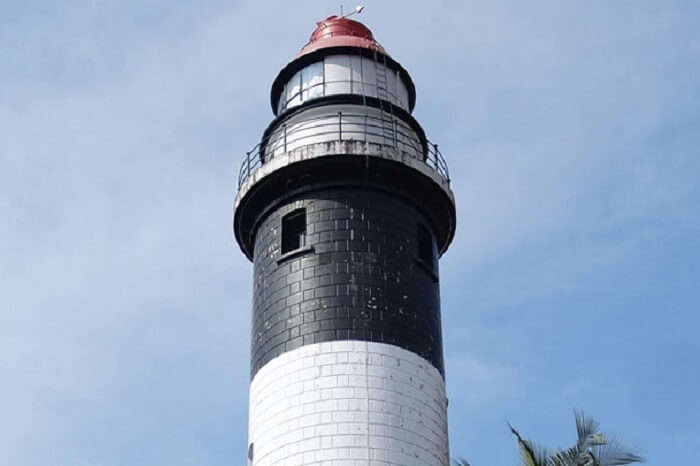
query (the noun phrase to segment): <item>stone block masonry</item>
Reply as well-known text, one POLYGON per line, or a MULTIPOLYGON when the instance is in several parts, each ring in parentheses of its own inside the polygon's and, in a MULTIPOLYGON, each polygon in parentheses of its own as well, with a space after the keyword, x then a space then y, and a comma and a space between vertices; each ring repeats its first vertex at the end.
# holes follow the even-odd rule
POLYGON ((335 340, 357 340, 391 344, 409 350, 426 359, 442 374, 443 369, 437 256, 434 252, 427 261, 419 255, 418 232, 420 224, 428 231, 429 249, 436 251, 430 224, 417 208, 407 201, 381 191, 349 187, 304 192, 276 206, 260 223, 257 229, 254 250, 254 311, 252 331, 251 377, 268 362, 284 353, 306 345, 335 340), (281 253, 282 218, 297 209, 305 209, 306 229, 303 247, 287 258, 281 253))
POLYGON ((445 387, 442 375, 430 362, 411 352, 393 345, 364 341, 345 340, 307 345, 284 353, 267 363, 255 375, 250 388, 249 442, 253 466, 445 466, 449 465, 445 387))

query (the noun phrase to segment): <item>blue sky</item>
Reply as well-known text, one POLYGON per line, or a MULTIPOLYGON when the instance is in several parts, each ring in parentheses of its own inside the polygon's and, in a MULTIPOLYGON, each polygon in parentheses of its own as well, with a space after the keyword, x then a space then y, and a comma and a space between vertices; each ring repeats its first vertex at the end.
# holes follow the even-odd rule
MULTIPOLYGON (((169 2, 155 1, 19 2, 4 4, 0 25, 0 230, 0 456, 1 466, 220 465, 243 464, 246 449, 251 267, 232 240, 231 221, 237 165, 270 120, 269 87, 276 74, 307 40, 316 22, 339 9, 333 2, 169 2)), ((603 429, 638 447, 652 465, 691 462, 700 432, 698 313, 700 261, 700 35, 698 2, 587 1, 583 2, 427 2, 369 1, 361 19, 414 77, 418 94, 415 115, 448 159, 458 206, 458 228, 454 243, 440 263, 452 454, 466 456, 476 466, 516 465, 516 446, 505 424, 508 419, 526 435, 553 447, 568 445, 574 437, 572 409, 580 407, 601 420, 603 429)))

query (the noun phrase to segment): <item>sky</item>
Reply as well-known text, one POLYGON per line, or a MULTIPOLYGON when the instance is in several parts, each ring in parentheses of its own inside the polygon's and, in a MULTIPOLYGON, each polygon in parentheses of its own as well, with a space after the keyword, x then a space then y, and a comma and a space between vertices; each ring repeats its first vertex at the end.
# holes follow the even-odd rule
MULTIPOLYGON (((457 206, 457 234, 440 265, 451 452, 478 466, 514 466, 519 458, 507 421, 528 437, 552 448, 568 446, 575 440, 573 409, 581 409, 599 420, 603 431, 635 448, 653 465, 692 463, 700 433, 699 309, 700 305, 700 49, 700 3, 689 1, 463 1, 406 2, 368 0, 360 18, 385 48, 411 73, 417 88, 416 117, 448 160, 457 206)), ((0 466, 224 465, 245 464, 252 268, 233 240, 231 224, 238 165, 272 118, 268 94, 275 75, 307 41, 317 21, 339 11, 336 2, 144 1, 4 2, 0 19, 0 392, 0 466)))

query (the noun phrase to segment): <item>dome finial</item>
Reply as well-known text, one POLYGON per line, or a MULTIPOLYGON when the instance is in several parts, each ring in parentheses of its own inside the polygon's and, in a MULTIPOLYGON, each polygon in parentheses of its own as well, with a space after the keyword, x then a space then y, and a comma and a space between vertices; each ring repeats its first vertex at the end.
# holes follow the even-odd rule
POLYGON ((341 18, 346 18, 355 14, 359 14, 360 13, 364 10, 365 6, 363 5, 359 5, 351 12, 346 15, 343 14, 343 7, 341 3, 341 18))

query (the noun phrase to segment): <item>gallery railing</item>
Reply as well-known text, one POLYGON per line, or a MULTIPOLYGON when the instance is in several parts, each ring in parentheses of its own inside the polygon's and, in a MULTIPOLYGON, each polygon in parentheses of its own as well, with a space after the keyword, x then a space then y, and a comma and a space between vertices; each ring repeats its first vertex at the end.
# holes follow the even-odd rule
POLYGON ((253 172, 269 160, 295 149, 325 142, 345 141, 362 142, 366 144, 378 144, 395 148, 401 154, 423 162, 449 184, 450 180, 447 164, 437 145, 425 140, 425 146, 412 128, 402 121, 388 114, 378 115, 338 112, 310 115, 305 119, 295 119, 278 127, 259 143, 247 152, 239 170, 238 187, 240 188, 253 172))

